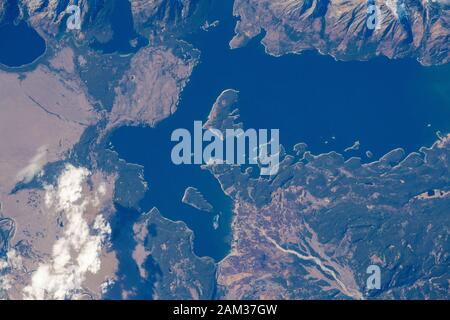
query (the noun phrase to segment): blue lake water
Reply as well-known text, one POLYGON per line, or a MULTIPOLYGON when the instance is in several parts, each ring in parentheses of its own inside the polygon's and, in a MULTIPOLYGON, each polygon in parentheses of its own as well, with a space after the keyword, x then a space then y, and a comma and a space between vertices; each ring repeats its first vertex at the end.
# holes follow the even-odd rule
POLYGON ((149 185, 149 190, 141 205, 144 210, 149 210, 154 206, 158 207, 163 215, 173 220, 183 220, 195 232, 194 251, 200 256, 210 256, 219 261, 229 252, 231 202, 222 192, 218 183, 209 173, 194 165, 174 166, 169 157, 174 143, 170 143, 170 133, 177 128, 193 129, 193 120, 205 120, 215 100, 224 89, 232 88, 240 91, 240 103, 241 119, 247 128, 280 128, 280 142, 290 151, 297 142, 306 142, 313 153, 317 154, 334 150, 341 153, 359 139, 362 149, 344 155, 364 157, 365 151, 370 150, 377 158, 394 148, 401 147, 408 152, 417 151, 422 145, 429 145, 436 140, 435 131, 449 132, 450 126, 450 65, 424 68, 412 60, 389 60, 385 58, 378 58, 365 62, 336 62, 333 58, 312 52, 275 58, 264 53, 264 48, 259 44, 260 38, 253 40, 247 47, 236 50, 229 50, 228 41, 232 38, 235 21, 232 17, 230 4, 226 1, 218 1, 215 15, 209 20, 220 19, 219 27, 192 36, 187 39, 202 51, 201 64, 195 69, 190 81, 182 95, 182 100, 176 113, 162 122, 155 128, 120 128, 114 134, 111 140, 115 149, 124 160, 145 166, 145 178, 149 185), (193 209, 181 203, 183 192, 187 186, 193 186, 200 190, 221 215, 220 228, 216 230, 212 227, 213 215, 193 209))
POLYGON ((112 0, 112 11, 109 18, 113 35, 112 39, 104 44, 97 41, 93 41, 90 46, 94 49, 106 54, 117 52, 121 54, 127 54, 137 52, 142 47, 148 44, 148 40, 135 32, 133 22, 130 2, 127 0, 112 0), (132 45, 132 41, 136 41, 134 45, 132 45))
POLYGON ((0 64, 1 64, 7 67, 20 67, 29 64, 33 62, 45 53, 46 47, 45 40, 30 26, 26 22, 20 21, 15 21, 19 13, 19 9, 16 1, 10 1, 10 2, 3 21, 0 25, 0 64))

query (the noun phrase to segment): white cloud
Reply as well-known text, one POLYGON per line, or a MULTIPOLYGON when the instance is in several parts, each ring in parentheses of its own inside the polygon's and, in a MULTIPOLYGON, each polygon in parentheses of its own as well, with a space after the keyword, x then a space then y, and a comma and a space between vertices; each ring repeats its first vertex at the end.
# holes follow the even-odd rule
POLYGON ((2 259, 0 259, 0 272, 7 268, 8 266, 8 264, 6 260, 2 259))
POLYGON ((26 167, 19 171, 16 177, 17 181, 27 183, 29 182, 40 172, 47 161, 47 146, 41 146, 37 151, 36 155, 31 159, 26 167))
MULTIPOLYGON (((10 276, 6 273, 7 274, 0 274, 0 293, 2 293, 2 291, 7 291, 12 288, 11 280, 10 276)), ((0 267, 0 273, 2 270, 0 265, 0 267)), ((1 260, 0 263, 2 263, 1 260)))
POLYGON ((114 280, 112 279, 108 279, 102 283, 101 286, 101 290, 102 294, 106 294, 109 290, 114 284, 114 280))
POLYGON ((29 286, 23 289, 24 299, 71 299, 82 286, 88 272, 97 273, 100 269, 101 263, 100 259, 102 244, 111 232, 111 228, 101 215, 97 215, 91 229, 83 216, 86 211, 88 205, 92 203, 99 195, 88 193, 89 197, 83 194, 83 186, 90 173, 86 168, 77 168, 68 164, 59 178, 56 186, 47 186, 45 199, 48 207, 64 214, 67 221, 63 236, 56 241, 53 246, 51 261, 40 265, 33 275, 29 286))
POLYGON ((10 249, 7 253, 5 258, 0 258, 0 293, 3 291, 7 291, 12 288, 12 281, 10 273, 10 269, 17 268, 17 269, 22 268, 22 260, 20 256, 16 252, 14 249, 10 249))

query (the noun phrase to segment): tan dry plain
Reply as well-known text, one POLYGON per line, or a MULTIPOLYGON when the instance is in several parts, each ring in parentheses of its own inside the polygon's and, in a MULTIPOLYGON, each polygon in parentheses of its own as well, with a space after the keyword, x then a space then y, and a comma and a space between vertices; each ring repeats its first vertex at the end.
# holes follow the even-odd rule
POLYGON ((87 126, 97 121, 97 116, 84 92, 76 81, 64 79, 57 74, 53 73, 45 66, 40 66, 35 71, 18 75, 0 71, 0 128, 0 148, 2 152, 0 156, 0 170, 3 174, 0 184, 0 197, 9 192, 18 181, 18 175, 21 170, 33 164, 33 159, 45 152, 44 159, 40 164, 41 166, 48 162, 55 161, 62 158, 67 151, 78 141, 82 133, 87 126))
MULTIPOLYGON (((0 217, 8 217, 13 219, 15 229, 8 253, 8 263, 11 270, 7 275, 0 277, 1 289, 8 290, 9 299, 24 299, 24 289, 32 283, 32 277, 40 267, 54 262, 52 255, 57 239, 61 239, 67 231, 64 227, 71 217, 66 211, 48 205, 49 189, 27 189, 10 194, 15 185, 20 182, 30 182, 35 175, 42 174, 42 170, 47 163, 65 159, 69 151, 79 140, 86 127, 96 123, 100 117, 92 108, 93 103, 87 95, 81 81, 74 72, 74 55, 71 48, 63 48, 49 62, 48 66, 41 64, 33 71, 21 73, 9 73, 0 71, 0 147, 2 151, 0 155, 0 200, 1 206, 0 217), (21 254, 16 250, 17 246, 23 249, 21 254)), ((82 218, 90 226, 94 225, 96 216, 101 214, 106 218, 115 212, 111 204, 116 176, 106 176, 100 172, 92 172, 89 176, 90 185, 84 184, 81 194, 86 204, 82 218)), ((74 293, 72 299, 88 295, 93 299, 101 296, 105 281, 113 280, 117 265, 115 253, 109 250, 107 245, 97 249, 102 261, 100 268, 97 272, 82 274, 79 279, 84 279, 84 289, 74 293)), ((54 280, 67 276, 58 274, 52 267, 50 273, 54 280)), ((78 252, 71 252, 71 259, 76 259, 78 252)))

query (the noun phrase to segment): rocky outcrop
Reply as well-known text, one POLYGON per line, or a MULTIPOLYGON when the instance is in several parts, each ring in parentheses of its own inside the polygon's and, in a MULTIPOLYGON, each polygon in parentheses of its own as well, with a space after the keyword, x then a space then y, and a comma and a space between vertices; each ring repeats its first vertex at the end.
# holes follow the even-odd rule
POLYGON ((150 27, 158 27, 166 28, 169 26, 174 26, 182 22, 191 16, 197 8, 199 0, 180 0, 176 1, 166 0, 156 0, 152 1, 142 0, 131 0, 132 11, 134 19, 135 29, 140 30, 150 27))
POLYGON ((197 257, 193 251, 193 233, 184 222, 174 222, 163 217, 157 208, 153 208, 150 212, 143 214, 133 226, 133 235, 135 245, 132 256, 139 269, 139 275, 144 286, 134 289, 132 295, 141 294, 150 295, 152 299, 176 299, 187 300, 210 299, 214 293, 213 279, 217 270, 213 260, 209 257, 197 257))
POLYGON ((32 0, 28 1, 20 0, 18 1, 23 18, 28 18, 29 23, 35 28, 39 29, 47 33, 52 34, 56 34, 58 30, 58 27, 64 17, 66 8, 67 2, 58 0, 52 0, 48 1, 40 0, 32 0))
POLYGON ((449 0, 377 0, 373 1, 355 0, 346 1, 338 0, 236 0, 234 6, 234 15, 241 18, 236 27, 236 35, 229 44, 233 48, 240 47, 254 37, 265 31, 264 37, 262 41, 268 53, 277 56, 289 53, 298 53, 305 50, 314 49, 342 60, 358 59, 365 60, 375 56, 382 55, 392 58, 415 57, 424 65, 443 64, 448 62, 450 57, 449 43, 450 5, 449 0), (371 15, 367 10, 372 3, 379 9, 378 22, 372 30, 367 22, 371 15))
POLYGON ((138 52, 132 59, 130 69, 124 76, 119 85, 115 90, 116 96, 111 114, 108 122, 111 129, 126 124, 154 126, 158 122, 168 117, 175 112, 180 98, 180 94, 187 83, 192 72, 199 59, 197 51, 186 45, 178 44, 177 49, 172 49, 165 47, 147 47, 138 52))
MULTIPOLYGON (((192 15, 195 11, 200 0, 181 0, 177 1, 161 0, 150 1, 144 0, 129 0, 129 6, 134 22, 135 29, 138 31, 157 27, 159 31, 177 25, 192 15)), ((47 1, 41 0, 19 0, 22 11, 26 17, 29 17, 32 24, 49 34, 56 34, 66 15, 65 10, 69 5, 74 3, 74 1, 51 0, 47 1)), ((118 5, 118 0, 105 1, 105 0, 96 1, 80 0, 78 4, 81 10, 82 29, 83 33, 88 33, 88 35, 94 35, 98 38, 106 38, 111 37, 111 18, 115 9, 118 5)), ((0 9, 2 3, 8 0, 2 0, 0 3, 0 9)), ((106 41, 109 39, 101 39, 106 41)))

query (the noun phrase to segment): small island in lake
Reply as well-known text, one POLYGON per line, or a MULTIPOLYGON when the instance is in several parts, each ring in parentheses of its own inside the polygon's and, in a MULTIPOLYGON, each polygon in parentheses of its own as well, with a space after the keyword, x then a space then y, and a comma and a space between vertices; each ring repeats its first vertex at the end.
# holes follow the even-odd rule
POLYGON ((199 210, 212 213, 213 211, 213 206, 206 200, 201 192, 197 189, 193 187, 188 187, 185 191, 182 200, 182 202, 195 208, 199 210))

